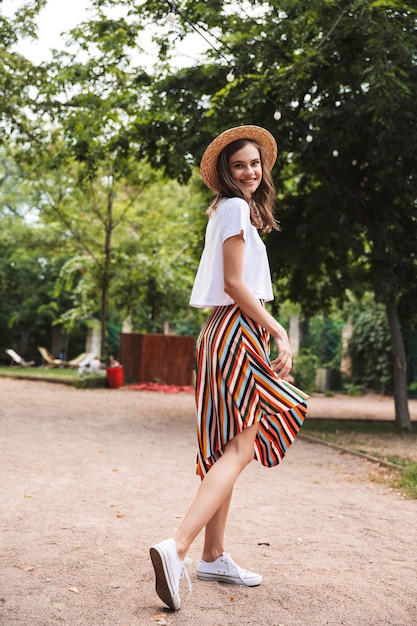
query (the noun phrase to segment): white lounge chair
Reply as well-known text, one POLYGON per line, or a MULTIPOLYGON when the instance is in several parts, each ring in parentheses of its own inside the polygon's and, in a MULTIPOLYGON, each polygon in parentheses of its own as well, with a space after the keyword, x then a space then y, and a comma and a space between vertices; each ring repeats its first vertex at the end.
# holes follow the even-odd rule
POLYGON ((82 353, 76 357, 67 361, 67 365, 71 368, 78 368, 81 362, 82 362, 88 357, 88 353, 84 352, 82 353))
POLYGON ((11 358, 15 364, 20 366, 23 367, 29 367, 33 365, 35 361, 26 361, 18 354, 12 349, 7 349, 6 352, 11 358))
POLYGON ((58 359, 54 358, 53 356, 46 348, 37 346, 42 357, 43 365, 48 368, 52 368, 62 366, 66 366, 67 364, 66 360, 58 359))
POLYGON ((96 354, 95 352, 91 352, 86 354, 84 359, 81 360, 78 364, 78 371, 80 374, 84 372, 87 368, 91 371, 91 365, 92 361, 97 360, 96 354))

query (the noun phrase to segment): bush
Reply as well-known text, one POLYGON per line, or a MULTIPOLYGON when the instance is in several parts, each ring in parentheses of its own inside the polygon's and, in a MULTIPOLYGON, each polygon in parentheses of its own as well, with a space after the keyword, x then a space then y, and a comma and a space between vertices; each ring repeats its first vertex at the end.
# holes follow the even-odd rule
POLYGON ((350 383, 346 383, 345 382, 344 389, 349 396, 354 397, 358 397, 363 395, 365 391, 365 389, 363 385, 350 383))
POLYGON ((349 352, 352 362, 352 384, 363 387, 372 389, 381 394, 391 393, 393 389, 393 364, 389 330, 385 312, 382 306, 376 306, 361 313, 354 323, 353 334, 349 344, 349 352))
POLYGON ((314 391, 315 386, 316 372, 319 362, 318 357, 311 351, 303 348, 296 356, 294 360, 294 376, 297 387, 298 387, 307 393, 314 391))
POLYGON ((74 383, 75 387, 84 389, 99 388, 103 388, 107 386, 107 380, 105 374, 101 375, 91 374, 87 373, 80 376, 74 383))
POLYGON ((408 387, 409 397, 413 398, 417 398, 417 382, 412 382, 408 387))

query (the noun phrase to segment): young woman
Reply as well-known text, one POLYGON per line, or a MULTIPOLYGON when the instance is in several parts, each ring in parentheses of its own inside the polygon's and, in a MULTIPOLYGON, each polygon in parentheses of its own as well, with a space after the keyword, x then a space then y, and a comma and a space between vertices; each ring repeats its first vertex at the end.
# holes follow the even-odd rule
POLYGON ((203 182, 218 195, 208 209, 209 218, 204 248, 190 300, 192 306, 213 309, 201 331, 197 343, 197 373, 196 394, 198 437, 197 472, 202 479, 199 489, 175 536, 152 546, 150 553, 156 576, 156 591, 163 602, 174 611, 180 608, 179 582, 182 575, 186 576, 191 591, 191 585, 185 565, 185 557, 194 539, 205 527, 204 548, 197 567, 197 579, 214 580, 249 586, 260 585, 263 576, 239 567, 224 549, 225 528, 234 484, 241 472, 254 458, 269 467, 277 465, 294 439, 305 417, 307 395, 284 380, 292 368, 292 355, 286 330, 265 310, 264 303, 273 299, 270 270, 265 246, 257 231, 268 232, 277 227, 273 214, 275 192, 270 172, 276 160, 277 148, 275 140, 269 132, 257 126, 241 126, 223 132, 208 146, 202 158, 200 169, 203 182), (269 337, 275 341, 279 356, 272 363, 269 358, 269 337))

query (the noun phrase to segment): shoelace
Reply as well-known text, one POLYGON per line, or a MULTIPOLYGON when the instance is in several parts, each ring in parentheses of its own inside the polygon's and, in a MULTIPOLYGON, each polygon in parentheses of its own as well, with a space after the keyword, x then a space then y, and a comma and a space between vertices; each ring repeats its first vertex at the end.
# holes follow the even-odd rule
POLYGON ((186 564, 191 564, 193 560, 187 557, 186 557, 183 562, 180 578, 184 578, 187 582, 188 586, 188 592, 189 590, 188 596, 190 596, 192 592, 192 585, 190 577, 188 571, 186 567, 186 564))
POLYGON ((245 574, 250 574, 249 570, 246 570, 237 565, 232 558, 229 553, 225 553, 221 559, 225 565, 225 569, 224 574, 233 574, 233 568, 235 568, 241 580, 245 580, 245 574))

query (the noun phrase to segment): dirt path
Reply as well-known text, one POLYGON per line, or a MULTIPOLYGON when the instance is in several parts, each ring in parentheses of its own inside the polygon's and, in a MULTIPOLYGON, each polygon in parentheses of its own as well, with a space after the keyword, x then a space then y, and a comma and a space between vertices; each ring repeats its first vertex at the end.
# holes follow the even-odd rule
MULTIPOLYGON (((270 471, 253 462, 236 484, 226 547, 241 565, 263 573, 264 583, 253 590, 196 580, 195 570, 201 547, 200 536, 190 550, 193 593, 189 599, 184 587, 182 609, 174 614, 164 610, 154 591, 153 571, 148 556, 149 545, 172 534, 199 484, 194 472, 195 441, 193 396, 182 394, 176 396, 121 390, 77 390, 62 385, 0 379, 1 564, 0 577, 0 626, 130 626, 159 624, 177 626, 415 626, 417 622, 417 502, 408 500, 380 483, 370 480, 379 470, 368 462, 301 440, 295 443, 280 467, 270 471)), ((323 415, 332 401, 331 413, 335 416, 335 398, 311 402, 311 415, 323 415)), ((388 410, 386 401, 372 408, 362 401, 362 413, 388 410)))

